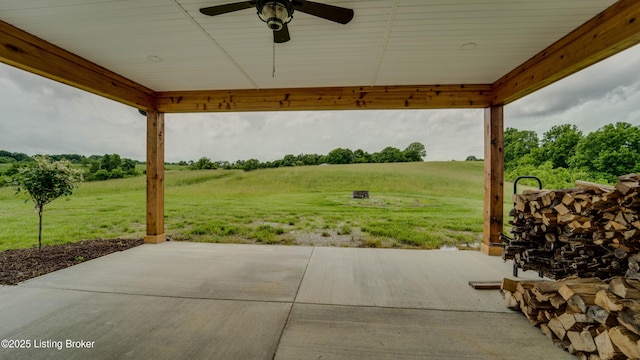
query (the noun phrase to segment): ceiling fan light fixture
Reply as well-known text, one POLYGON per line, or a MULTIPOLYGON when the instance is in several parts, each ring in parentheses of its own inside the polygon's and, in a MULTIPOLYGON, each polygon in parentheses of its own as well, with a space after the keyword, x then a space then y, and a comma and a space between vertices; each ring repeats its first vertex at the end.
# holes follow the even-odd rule
POLYGON ((265 22, 270 29, 274 31, 280 31, 284 26, 286 24, 291 21, 292 17, 291 18, 292 10, 291 3, 288 1, 283 2, 279 1, 269 1, 258 5, 260 5, 258 14, 261 20, 265 22))

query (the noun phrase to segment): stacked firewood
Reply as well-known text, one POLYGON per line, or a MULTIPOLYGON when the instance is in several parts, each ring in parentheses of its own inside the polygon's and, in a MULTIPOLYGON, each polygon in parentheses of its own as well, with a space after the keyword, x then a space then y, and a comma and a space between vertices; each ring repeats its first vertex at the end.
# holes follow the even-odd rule
POLYGON ((536 326, 559 347, 563 348, 581 359, 640 359, 640 281, 619 277, 615 277, 606 282, 598 278, 569 278, 559 281, 516 281, 504 278, 502 287, 508 307, 522 312, 532 324, 536 326))
POLYGON ((640 251, 640 176, 633 174, 620 177, 616 187, 580 181, 576 181, 576 188, 560 190, 526 190, 521 194, 513 194, 514 208, 510 211, 513 237, 502 236, 504 248, 503 259, 512 259, 517 267, 526 270, 536 270, 553 279, 560 279, 570 276, 607 278, 622 275, 630 271, 636 276, 640 276, 640 260, 636 254, 640 251))

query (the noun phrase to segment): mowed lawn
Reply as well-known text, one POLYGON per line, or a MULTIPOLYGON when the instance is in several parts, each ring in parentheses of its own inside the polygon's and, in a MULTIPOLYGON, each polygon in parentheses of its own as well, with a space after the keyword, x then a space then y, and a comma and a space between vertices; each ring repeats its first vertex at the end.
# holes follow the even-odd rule
MULTIPOLYGON (((280 168, 247 172, 231 170, 188 171, 166 170, 165 207, 165 225, 167 234, 174 240, 218 242, 244 242, 296 244, 301 236, 318 236, 329 240, 333 237, 350 238, 354 246, 370 246, 438 248, 444 245, 468 246, 481 241, 483 217, 483 162, 426 162, 415 163, 338 165, 280 168), (353 190, 369 190, 370 199, 352 199, 353 190)), ((44 207, 43 244, 67 243, 88 239, 121 237, 128 238, 143 237, 145 230, 145 176, 133 178, 81 184, 71 196, 58 199, 44 207)), ((36 246, 38 220, 32 204, 24 195, 16 196, 13 188, 0 188, 0 250, 36 246)))

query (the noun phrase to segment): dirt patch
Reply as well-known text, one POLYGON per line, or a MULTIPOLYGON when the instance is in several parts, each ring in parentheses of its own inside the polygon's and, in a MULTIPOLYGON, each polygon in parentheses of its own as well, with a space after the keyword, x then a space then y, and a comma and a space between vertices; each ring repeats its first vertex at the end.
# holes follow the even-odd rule
POLYGON ((40 252, 37 248, 10 250, 0 252, 0 285, 15 285, 23 281, 90 260, 115 252, 124 250, 143 244, 143 239, 110 239, 106 240, 89 240, 61 245, 44 246, 40 252))
POLYGON ((293 231, 290 233, 295 239, 295 245, 318 246, 327 246, 350 247, 357 247, 361 246, 360 233, 359 229, 357 229, 350 234, 340 235, 334 230, 329 229, 321 232, 315 232, 293 231))

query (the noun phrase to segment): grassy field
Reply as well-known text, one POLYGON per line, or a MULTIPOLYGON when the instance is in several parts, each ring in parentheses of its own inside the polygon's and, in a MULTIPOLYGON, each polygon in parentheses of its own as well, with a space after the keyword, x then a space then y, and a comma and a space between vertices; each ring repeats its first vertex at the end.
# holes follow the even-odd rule
MULTIPOLYGON (((166 172, 165 204, 166 232, 174 240, 218 242, 249 242, 290 244, 301 243, 300 239, 319 237, 330 243, 334 238, 353 245, 368 246, 438 248, 444 245, 462 246, 477 243, 481 240, 483 205, 483 162, 428 162, 417 163, 340 165, 267 169, 250 172, 222 170, 202 171, 184 171, 170 170, 166 172), (352 199, 352 190, 369 190, 371 199, 352 199)), ((44 207, 43 244, 64 243, 96 238, 143 237, 145 229, 145 176, 134 178, 84 183, 71 196, 59 199, 44 207)), ((16 196, 11 188, 0 188, 0 250, 35 246, 37 242, 37 216, 30 201, 24 195, 16 196)))

